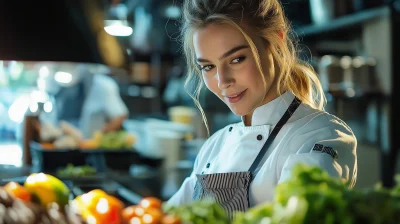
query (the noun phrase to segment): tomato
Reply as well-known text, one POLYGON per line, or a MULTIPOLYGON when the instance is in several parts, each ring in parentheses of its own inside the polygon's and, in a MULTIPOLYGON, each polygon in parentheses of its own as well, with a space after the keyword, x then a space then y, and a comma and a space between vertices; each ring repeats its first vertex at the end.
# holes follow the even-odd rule
POLYGON ((141 217, 133 217, 129 220, 129 224, 159 224, 161 220, 161 216, 159 219, 158 216, 154 216, 150 214, 146 213, 141 217))
POLYGON ((163 202, 159 199, 154 197, 145 197, 147 198, 143 198, 140 202, 139 205, 146 209, 148 208, 152 208, 161 209, 162 203, 163 202))
POLYGON ((30 201, 31 199, 31 195, 27 189, 19 184, 15 182, 8 182, 4 187, 4 188, 7 192, 15 197, 20 199, 24 201, 30 201))
POLYGON ((123 219, 128 222, 134 217, 142 217, 144 215, 145 211, 141 206, 134 205, 132 206, 126 207, 122 212, 123 219))
POLYGON ((130 219, 128 223, 131 224, 144 224, 143 219, 140 217, 134 217, 130 219))
POLYGON ((163 214, 161 210, 160 209, 152 208, 151 207, 146 209, 145 208, 145 213, 142 218, 143 219, 143 223, 150 224, 155 224, 160 222, 163 216, 163 214))

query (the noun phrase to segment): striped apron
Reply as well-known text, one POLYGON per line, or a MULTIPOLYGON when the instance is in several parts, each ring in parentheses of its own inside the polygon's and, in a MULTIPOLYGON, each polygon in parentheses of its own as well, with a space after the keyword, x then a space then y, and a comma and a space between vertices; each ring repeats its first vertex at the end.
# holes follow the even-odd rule
POLYGON ((194 189, 193 200, 199 200, 209 198, 214 200, 224 208, 224 209, 232 220, 236 211, 247 211, 249 207, 249 187, 252 181, 258 173, 260 163, 268 149, 276 137, 280 130, 286 123, 301 103, 301 102, 296 96, 285 113, 272 131, 266 142, 260 151, 256 158, 247 172, 213 173, 215 174, 197 174, 197 181, 194 189))

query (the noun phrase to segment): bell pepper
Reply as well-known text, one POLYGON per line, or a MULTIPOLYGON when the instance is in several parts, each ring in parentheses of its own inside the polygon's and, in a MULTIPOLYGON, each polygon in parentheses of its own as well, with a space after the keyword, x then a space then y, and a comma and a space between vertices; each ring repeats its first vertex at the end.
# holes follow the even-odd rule
POLYGON ((77 197, 73 200, 72 205, 75 208, 73 209, 78 211, 86 222, 90 223, 103 224, 118 224, 122 222, 121 212, 123 208, 123 203, 116 198, 112 196, 105 193, 104 191, 96 189, 84 194, 77 197))
POLYGON ((69 194, 70 192, 68 187, 60 180, 55 177, 48 174, 40 173, 33 173, 25 180, 24 186, 27 190, 32 196, 32 201, 38 202, 45 207, 49 204, 54 202, 60 205, 60 207, 64 207, 69 201, 69 194))
POLYGON ((20 199, 24 201, 30 201, 31 199, 31 195, 28 190, 19 184, 15 182, 9 182, 4 186, 4 190, 8 191, 7 192, 15 197, 20 199))

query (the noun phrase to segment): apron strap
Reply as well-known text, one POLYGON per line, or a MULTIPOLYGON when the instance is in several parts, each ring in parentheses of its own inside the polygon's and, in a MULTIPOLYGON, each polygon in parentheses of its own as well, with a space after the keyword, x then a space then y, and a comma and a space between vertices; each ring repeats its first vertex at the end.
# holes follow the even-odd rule
POLYGON ((249 170, 252 174, 252 180, 256 176, 255 172, 260 163, 268 149, 269 148, 281 129, 287 122, 299 106, 301 104, 301 100, 300 100, 296 97, 295 97, 292 102, 289 106, 285 113, 274 128, 271 133, 261 150, 254 161, 249 170))

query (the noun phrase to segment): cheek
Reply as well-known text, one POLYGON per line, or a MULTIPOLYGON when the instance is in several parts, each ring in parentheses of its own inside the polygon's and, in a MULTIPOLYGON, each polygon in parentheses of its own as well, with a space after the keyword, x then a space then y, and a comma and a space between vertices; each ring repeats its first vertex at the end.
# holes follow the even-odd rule
POLYGON ((246 82, 250 82, 254 85, 263 85, 263 83, 260 71, 259 70, 255 61, 252 61, 246 69, 246 74, 249 74, 244 78, 248 81, 246 82))
POLYGON ((271 82, 272 81, 274 80, 275 76, 275 70, 273 57, 271 53, 267 53, 269 54, 263 55, 263 61, 262 66, 265 76, 266 80, 271 82))
POLYGON ((212 92, 216 94, 219 92, 217 92, 218 88, 218 84, 217 81, 214 77, 205 75, 202 75, 202 78, 206 87, 212 92))
MULTIPOLYGON (((264 82, 265 79, 266 85, 267 85, 273 81, 275 77, 275 73, 273 64, 272 55, 271 57, 267 57, 263 55, 262 55, 260 59, 262 62, 261 66, 262 68, 263 73, 262 75, 259 69, 255 60, 253 60, 250 62, 246 72, 248 74, 247 77, 247 82, 257 89, 262 89, 260 88, 265 89, 264 82), (264 75, 264 80, 262 76, 263 75, 264 75)), ((262 90, 258 90, 256 91, 260 91, 262 90)))

